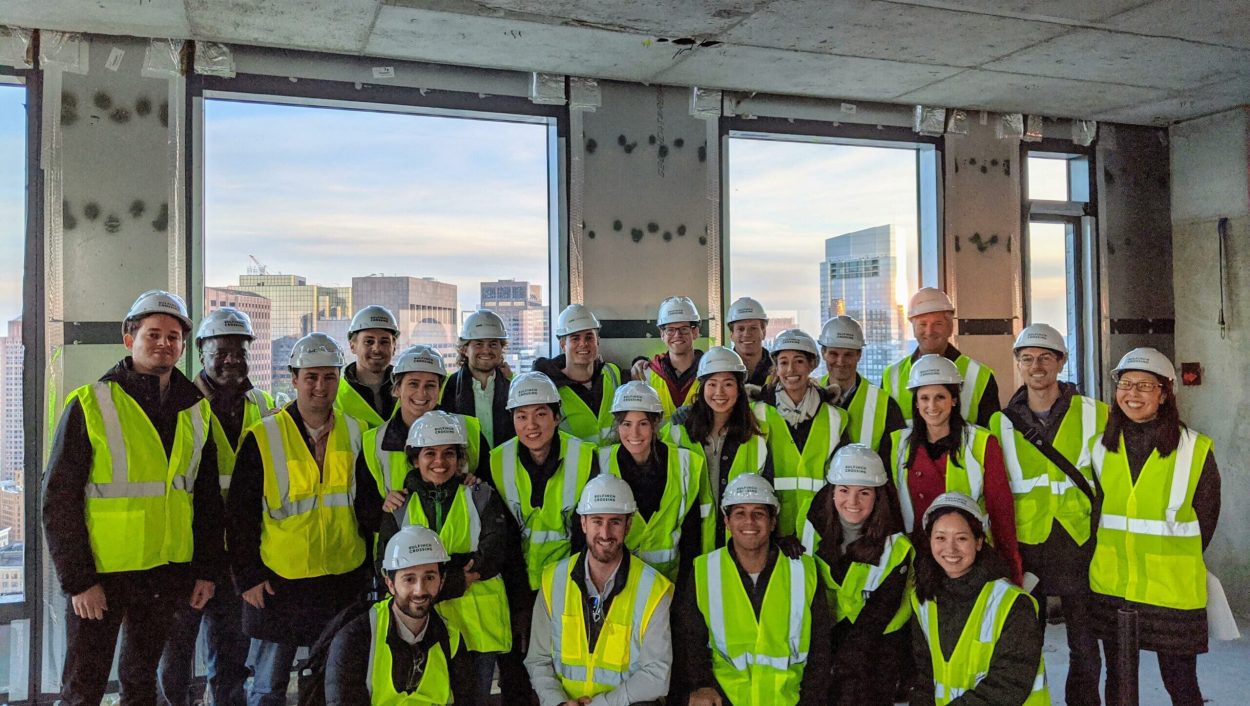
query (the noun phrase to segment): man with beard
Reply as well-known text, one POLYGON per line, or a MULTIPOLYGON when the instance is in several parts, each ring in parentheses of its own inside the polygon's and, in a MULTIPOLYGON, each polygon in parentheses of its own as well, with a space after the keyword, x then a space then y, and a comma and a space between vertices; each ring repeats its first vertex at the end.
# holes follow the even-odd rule
POLYGON ((459 369, 448 378, 443 390, 440 407, 443 411, 474 417, 479 421, 482 433, 493 449, 515 436, 511 413, 506 409, 511 371, 503 356, 509 337, 503 320, 492 311, 482 309, 465 318, 457 345, 459 369))
POLYGON ((525 663, 541 706, 596 703, 611 706, 654 704, 668 692, 672 655, 669 615, 673 586, 664 576, 624 550, 624 540, 637 507, 630 486, 619 477, 605 474, 590 480, 582 491, 577 509, 588 549, 546 567, 533 611, 529 648, 525 663))
POLYGON ((610 410, 615 391, 620 383, 620 372, 616 365, 602 361, 599 356, 599 332, 601 325, 593 313, 581 304, 571 304, 559 314, 556 332, 563 353, 555 358, 539 358, 534 362, 534 369, 547 375, 557 387, 561 398, 564 417, 561 423, 561 429, 590 443, 599 444, 607 439, 614 420, 610 410))
POLYGON ((437 533, 421 525, 410 525, 397 532, 387 543, 382 564, 389 596, 344 626, 333 638, 327 658, 325 690, 327 706, 361 706, 365 704, 419 703, 424 704, 472 703, 472 669, 458 627, 445 622, 433 608, 439 597, 449 557, 437 533))
POLYGON ((368 428, 377 427, 390 418, 396 407, 396 401, 392 393, 390 364, 395 351, 399 327, 394 314, 383 306, 371 305, 358 310, 349 325, 348 338, 350 350, 357 360, 345 366, 339 381, 336 403, 344 412, 358 420, 368 428))
MULTIPOLYGON (((248 348, 255 337, 249 316, 238 309, 226 307, 211 312, 203 320, 195 338, 203 369, 193 382, 209 402, 212 413, 212 435, 216 444, 220 486, 224 497, 228 492, 234 468, 235 452, 242 431, 273 411, 273 401, 269 394, 253 386, 249 379, 248 348)), ((185 706, 194 700, 188 693, 192 678, 196 642, 202 620, 206 630, 208 683, 215 704, 231 706, 244 703, 244 683, 249 674, 246 663, 249 641, 242 631, 241 620, 242 602, 230 582, 228 574, 224 570, 217 580, 214 596, 200 612, 184 605, 176 611, 169 639, 162 655, 158 674, 162 698, 171 706, 185 706)))
POLYGON ((72 391, 51 444, 44 480, 42 516, 47 544, 61 587, 68 598, 61 698, 64 704, 100 704, 106 689, 120 629, 122 636, 117 672, 124 703, 156 703, 156 668, 177 606, 186 603, 198 611, 212 597, 222 570, 221 498, 210 404, 177 368, 192 324, 183 299, 169 292, 154 289, 139 295, 122 324, 123 342, 130 354, 93 383, 72 391))

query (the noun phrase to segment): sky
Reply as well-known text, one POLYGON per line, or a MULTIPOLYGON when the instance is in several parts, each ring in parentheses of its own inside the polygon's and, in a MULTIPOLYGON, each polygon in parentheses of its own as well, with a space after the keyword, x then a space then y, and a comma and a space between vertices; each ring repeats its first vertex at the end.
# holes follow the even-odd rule
POLYGON ((25 152, 26 131, 25 92, 24 87, 0 84, 0 181, 0 322, 6 322, 20 315, 22 308, 22 274, 24 270, 26 157, 25 152))

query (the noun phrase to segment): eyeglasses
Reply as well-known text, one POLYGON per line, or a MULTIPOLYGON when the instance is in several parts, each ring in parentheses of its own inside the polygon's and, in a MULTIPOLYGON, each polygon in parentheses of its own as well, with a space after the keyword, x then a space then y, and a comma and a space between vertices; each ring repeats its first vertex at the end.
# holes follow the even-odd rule
POLYGON ((1026 367, 1031 367, 1034 363, 1038 363, 1044 366, 1049 366, 1058 363, 1058 357, 1050 353, 1043 353, 1036 356, 1030 355, 1020 355, 1017 359, 1018 363, 1026 367))
POLYGON ((687 325, 685 326, 678 326, 670 325, 661 330, 662 335, 666 337, 675 337, 693 334, 695 327, 687 325))
POLYGON ((1135 389, 1139 392, 1146 393, 1152 392, 1162 387, 1161 383, 1146 381, 1117 380, 1116 385, 1117 389, 1126 391, 1135 389))

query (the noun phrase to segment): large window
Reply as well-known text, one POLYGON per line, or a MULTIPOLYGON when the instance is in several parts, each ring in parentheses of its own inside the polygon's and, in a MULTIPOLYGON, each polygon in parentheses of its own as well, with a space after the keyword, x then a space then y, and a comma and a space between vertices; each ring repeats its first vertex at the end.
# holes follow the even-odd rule
POLYGON ((879 380, 884 367, 910 350, 911 338, 904 309, 910 294, 919 287, 922 217, 919 183, 933 153, 930 145, 849 144, 818 141, 797 141, 779 136, 731 133, 728 151, 728 302, 743 295, 761 300, 770 316, 768 339, 787 327, 798 327, 817 337, 823 322, 836 315, 848 315, 861 322, 867 339, 859 371, 871 380, 879 380))
POLYGON ((1088 158, 1082 155, 1054 153, 1030 153, 1027 164, 1026 193, 1029 213, 1025 268, 1026 318, 1028 324, 1045 323, 1055 327, 1065 338, 1069 351, 1069 357, 1060 377, 1064 380, 1083 385, 1097 377, 1088 375, 1087 357, 1094 349, 1092 317, 1086 312, 1093 299, 1091 274, 1094 264, 1086 259, 1093 250, 1086 242, 1092 240, 1093 218, 1087 215, 1086 203, 1090 200, 1088 158))
POLYGON ((449 368, 456 365, 455 345, 463 316, 483 306, 501 315, 511 331, 507 357, 514 370, 528 370, 536 356, 547 354, 550 316, 548 142, 553 136, 550 119, 475 119, 364 109, 346 109, 212 99, 204 100, 204 311, 231 305, 249 312, 259 335, 251 354, 252 382, 278 394, 291 392, 287 361, 292 343, 314 330, 334 335, 347 351, 347 328, 355 309, 378 303, 397 313, 401 329, 399 345, 430 344, 442 351, 449 368))

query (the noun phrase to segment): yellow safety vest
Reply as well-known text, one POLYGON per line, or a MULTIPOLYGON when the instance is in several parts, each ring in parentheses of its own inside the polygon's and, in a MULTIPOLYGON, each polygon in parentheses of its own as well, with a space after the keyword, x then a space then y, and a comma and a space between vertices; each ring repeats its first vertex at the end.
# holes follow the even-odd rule
POLYGON ((255 435, 264 469, 264 489, 261 543, 261 558, 268 568, 287 580, 342 574, 356 569, 364 562, 365 550, 354 511, 356 457, 362 448, 360 422, 339 410, 334 410, 334 424, 329 434, 323 467, 319 467, 298 427, 288 411, 283 409, 249 428, 248 433, 255 435))
POLYGON ((529 473, 518 461, 519 440, 514 437, 491 451, 490 460, 493 481, 521 531, 522 548, 531 589, 539 588, 543 570, 571 553, 570 523, 582 490, 589 478, 595 447, 559 430, 560 469, 545 483, 542 506, 534 507, 531 503, 532 480, 529 473))
MULTIPOLYGON (((380 426, 366 430, 362 436, 362 445, 366 463, 376 483, 380 494, 385 498, 388 492, 403 489, 404 481, 410 469, 405 450, 389 451, 381 448, 388 428, 391 423, 403 423, 398 410, 394 415, 380 426)), ((480 457, 482 433, 480 423, 475 417, 455 414, 465 426, 468 440, 467 456, 467 471, 473 473, 477 468, 480 457)))
MULTIPOLYGON (((814 558, 827 593, 828 603, 833 613, 835 623, 845 619, 854 624, 868 599, 899 566, 909 562, 914 552, 912 544, 905 533, 896 533, 886 538, 878 563, 874 565, 852 561, 840 585, 834 577, 830 566, 816 554, 822 538, 810 522, 804 522, 803 545, 814 558)), ((883 634, 893 633, 905 626, 911 615, 910 605, 905 591, 897 611, 885 628, 883 634)))
MULTIPOLYGON (((1056 520, 1079 546, 1090 538, 1091 501, 1062 469, 1053 463, 1020 433, 1001 411, 991 418, 991 430, 1002 446, 1006 470, 1013 495, 1018 542, 1037 546, 1047 541, 1056 520)), ((1094 484, 1087 454, 1091 438, 1101 434, 1106 424, 1108 409, 1107 404, 1079 395, 1073 397, 1051 445, 1083 474, 1092 488, 1094 484)))
POLYGON ((731 703, 757 706, 790 706, 797 705, 811 637, 811 605, 818 583, 818 574, 813 558, 807 554, 795 559, 778 558, 766 588, 758 619, 740 578, 737 564, 725 547, 696 558, 694 568, 697 604, 708 630, 714 676, 731 703))
POLYGON ((774 460, 774 487, 779 501, 778 528, 782 535, 796 534, 800 531, 813 498, 825 484, 825 469, 848 424, 848 416, 842 409, 830 404, 821 404, 820 409, 813 419, 805 445, 800 451, 788 424, 775 408, 762 402, 756 402, 757 419, 761 408, 765 408, 765 420, 763 424, 767 430, 768 445, 774 460))
MULTIPOLYGON (((671 580, 676 580, 678 565, 678 550, 683 522, 699 499, 701 481, 706 472, 703 460, 688 449, 667 443, 668 456, 666 481, 659 508, 652 515, 649 521, 643 518, 639 512, 634 513, 629 531, 625 539, 625 545, 628 550, 671 580)), ((620 443, 599 450, 599 469, 603 473, 621 477, 618 456, 622 449, 620 443)))
POLYGON ((178 412, 173 446, 168 457, 159 433, 140 405, 115 382, 98 382, 75 389, 69 398, 79 400, 93 454, 85 493, 85 518, 96 570, 101 573, 143 570, 170 563, 187 563, 193 559, 193 494, 202 453, 210 434, 211 414, 208 401, 203 399, 193 406, 178 412))
MULTIPOLYGON (((981 590, 949 661, 943 655, 940 643, 937 605, 932 601, 920 602, 912 592, 911 597, 912 607, 923 633, 928 641, 934 681, 934 695, 937 706, 944 706, 975 687, 988 674, 995 647, 1001 635, 1003 626, 1016 600, 1028 600, 1036 608, 1033 598, 1003 578, 986 583, 981 590)), ((1039 664, 1032 690, 1022 706, 1047 706, 1051 703, 1046 678, 1044 660, 1039 657, 1039 664)))
POLYGON ((1207 577, 1200 526, 1192 501, 1207 458, 1214 450, 1211 438, 1189 429, 1182 429, 1178 448, 1163 459, 1156 448, 1152 451, 1134 484, 1121 437, 1117 452, 1108 452, 1097 435, 1092 442, 1092 466, 1103 490, 1103 503, 1090 570, 1090 584, 1093 591, 1141 603, 1182 610, 1205 608, 1207 603, 1207 577))
MULTIPOLYGON (((498 575, 491 578, 477 581, 460 597, 442 600, 437 603, 440 614, 463 635, 468 649, 475 652, 507 652, 511 650, 512 642, 510 612, 502 577, 498 575)), ((461 486, 438 533, 448 554, 468 554, 477 552, 481 529, 481 520, 469 486, 461 486)), ((404 506, 394 512, 400 529, 413 525, 430 528, 430 524, 419 497, 415 493, 410 495, 404 506)))
MULTIPOLYGON (((985 452, 991 433, 984 428, 969 424, 964 427, 960 449, 962 453, 959 458, 948 453, 945 476, 945 492, 961 492, 974 499, 984 512, 986 503, 983 496, 985 452)), ((893 475, 905 527, 908 532, 912 531, 916 519, 909 491, 907 460, 911 429, 903 429, 891 433, 891 439, 896 461, 893 467, 893 475)), ((988 539, 990 535, 990 527, 985 527, 988 539)))
MULTIPOLYGON (((340 376, 335 401, 335 407, 350 416, 358 420, 367 430, 381 425, 386 420, 357 392, 347 380, 345 376, 340 376)), ((396 400, 395 408, 391 412, 392 416, 398 409, 399 404, 396 400)))
MULTIPOLYGON (((232 445, 214 414, 212 424, 212 432, 217 454, 219 474, 219 482, 223 496, 227 496, 231 482, 238 451, 237 443, 232 445)), ((244 413, 241 429, 246 430, 274 411, 274 402, 270 394, 253 387, 244 394, 244 413)), ((244 434, 240 433, 239 442, 244 434)))
POLYGON ((598 444, 608 439, 614 420, 611 407, 615 392, 620 383, 620 371, 615 364, 606 363, 601 370, 602 384, 602 396, 598 411, 592 410, 570 386, 561 386, 558 391, 562 401, 561 409, 564 417, 560 425, 561 429, 590 443, 598 444))
MULTIPOLYGON (((990 367, 961 353, 955 363, 964 381, 960 395, 960 407, 963 418, 971 423, 976 424, 981 400, 994 373, 990 367)), ((884 371, 881 387, 887 391, 891 397, 897 401, 905 420, 911 425, 912 403, 912 392, 906 387, 913 362, 913 358, 909 355, 889 365, 884 371)))
POLYGON ((849 405, 845 408, 850 418, 848 426, 851 443, 865 444, 874 449, 878 449, 884 435, 890 397, 886 391, 861 377, 849 405))
MULTIPOLYGON (((688 449, 698 458, 704 462, 704 474, 700 479, 700 512, 702 519, 702 550, 707 552, 725 544, 727 531, 719 520, 719 505, 718 488, 713 488, 707 470, 706 452, 702 444, 692 439, 683 425, 666 424, 660 431, 660 437, 670 443, 688 449)), ((770 456, 766 436, 755 435, 747 442, 739 446, 725 478, 726 483, 739 475, 746 473, 762 474, 770 456)), ((761 407, 756 406, 757 419, 764 414, 761 407)), ((722 474, 726 474, 726 469, 721 469, 722 474)))
POLYGON ((653 370, 648 368, 647 383, 656 391, 660 399, 663 411, 663 418, 666 420, 670 418, 678 407, 693 404, 699 392, 700 384, 698 380, 694 381, 684 398, 679 402, 674 400, 665 379, 653 370))
POLYGON ((660 600, 674 591, 671 582, 641 561, 630 561, 624 588, 612 598, 593 651, 590 650, 584 614, 584 595, 582 586, 570 578, 573 569, 583 556, 580 552, 545 568, 541 579, 543 603, 550 621, 552 634, 551 651, 552 665, 565 693, 571 700, 598 695, 616 689, 641 668, 642 643, 660 600))
POLYGON ((448 625, 450 655, 446 654, 441 644, 437 644, 427 652, 424 670, 415 692, 400 692, 395 688, 393 676, 393 659, 387 640, 392 612, 392 597, 375 604, 369 611, 371 635, 369 659, 370 671, 368 682, 371 706, 445 706, 452 703, 449 660, 456 655, 459 648, 460 636, 453 626, 448 625))

